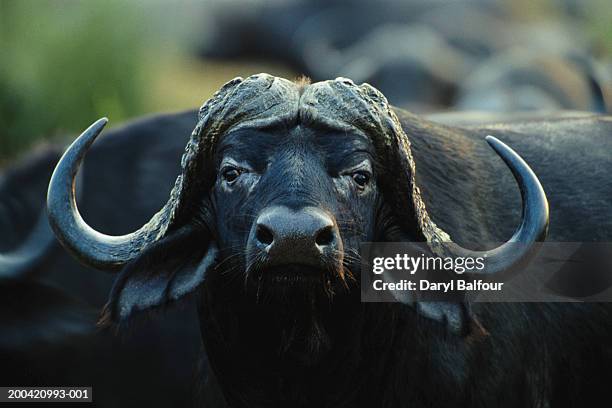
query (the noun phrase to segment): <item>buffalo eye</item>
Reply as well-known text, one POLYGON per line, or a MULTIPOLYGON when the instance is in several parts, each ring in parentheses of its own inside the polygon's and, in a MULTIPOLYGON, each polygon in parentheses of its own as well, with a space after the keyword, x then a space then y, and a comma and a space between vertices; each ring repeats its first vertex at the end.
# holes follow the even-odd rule
POLYGON ((353 180, 358 187, 358 188, 362 189, 366 187, 370 181, 371 175, 366 171, 360 170, 360 171, 353 172, 351 176, 353 180))
POLYGON ((222 176, 223 180, 229 184, 231 184, 235 182, 241 174, 241 173, 240 169, 233 167, 226 167, 226 168, 222 170, 222 176))

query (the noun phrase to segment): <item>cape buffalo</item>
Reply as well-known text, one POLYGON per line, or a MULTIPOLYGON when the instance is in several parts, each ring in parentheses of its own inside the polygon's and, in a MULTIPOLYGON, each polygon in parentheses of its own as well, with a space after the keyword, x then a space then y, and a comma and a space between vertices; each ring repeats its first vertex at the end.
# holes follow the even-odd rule
MULTIPOLYGON (((255 306, 241 299, 242 290, 228 293, 229 287, 214 293, 206 283, 196 291, 206 295, 213 306, 228 295, 237 305, 215 314, 217 322, 248 334, 241 339, 231 336, 229 369, 240 370, 243 380, 253 372, 253 360, 265 361, 258 378, 248 382, 255 391, 244 391, 244 400, 257 391, 262 400, 287 401, 287 392, 304 398, 303 404, 317 404, 326 392, 342 400, 337 405, 350 404, 356 393, 364 392, 363 405, 448 405, 454 403, 465 405, 527 405, 580 406, 599 403, 609 379, 609 310, 601 305, 474 305, 472 312, 490 334, 476 343, 473 336, 459 336, 438 323, 416 313, 409 307, 373 305, 334 301, 335 310, 352 310, 338 326, 322 325, 330 343, 321 360, 330 366, 290 364, 300 357, 301 336, 299 332, 279 362, 277 353, 267 354, 280 339, 270 318, 288 305, 260 304, 260 317, 247 322, 242 312, 232 315, 232 311, 255 306), (256 355, 239 351, 260 346, 256 355), (322 382, 337 374, 328 384, 316 384, 317 375, 322 382), (292 387, 296 384, 309 389, 304 392, 292 387), (367 372, 355 370, 356 366, 369 367, 367 372)), ((546 190, 551 207, 550 240, 610 241, 610 183, 606 169, 610 169, 610 134, 612 123, 608 117, 574 113, 548 115, 450 114, 429 116, 438 124, 394 109, 411 143, 422 195, 432 218, 458 242, 472 243, 476 240, 502 241, 510 236, 520 217, 519 193, 501 162, 494 158, 483 139, 487 134, 495 135, 513 147, 531 165, 546 190)), ((168 199, 163 187, 170 187, 179 167, 180 153, 198 119, 195 112, 147 118, 112 131, 93 145, 82 167, 83 198, 78 202, 85 219, 94 227, 109 233, 124 233, 145 219, 168 199)), ((94 298, 107 286, 108 278, 78 266, 58 250, 53 250, 38 273, 61 279, 61 286, 97 305, 98 301, 87 298, 95 287, 94 298), (99 284, 90 283, 94 274, 99 284)), ((167 335, 159 341, 184 341, 153 350, 134 346, 124 351, 128 354, 149 353, 149 361, 166 353, 170 362, 184 357, 192 339, 182 330, 174 338, 167 335)), ((116 407, 122 395, 134 402, 134 394, 119 394, 117 386, 93 382, 97 394, 116 407)), ((211 404, 223 405, 220 389, 235 389, 232 384, 223 385, 208 376, 204 392, 211 404)), ((159 333, 139 329, 141 345, 158 340, 159 333)), ((19 292, 23 303, 40 292, 19 292)), ((70 365, 55 366, 50 372, 70 370, 70 365)), ((117 374, 111 363, 105 379, 117 374)), ((162 255, 160 270, 172 260, 162 255)), ((14 367, 32 371, 22 360, 14 367)), ((16 173, 9 170, 5 180, 10 181, 16 173)), ((169 392, 169 388, 154 387, 150 390, 169 392)), ((228 359, 227 354, 218 351, 218 359, 228 359)), ((131 363, 145 365, 146 357, 131 363)), ((172 319, 180 318, 181 312, 171 314, 172 319)), ((100 365, 89 369, 103 372, 100 365)), ((166 374, 162 383, 173 379, 166 374)), ((36 215, 28 223, 33 226, 36 215)), ((307 316, 306 311, 295 316, 307 316)))
POLYGON ((598 75, 597 62, 587 56, 578 53, 568 54, 547 54, 540 50, 530 51, 519 49, 501 53, 483 63, 470 75, 465 78, 459 91, 455 105, 461 110, 488 110, 518 112, 516 111, 569 109, 598 112, 607 112, 606 101, 605 81, 598 75))
POLYGON ((0 278, 16 278, 30 272, 45 255, 51 246, 54 239, 48 227, 47 219, 43 212, 44 204, 42 192, 45 190, 54 167, 61 156, 61 149, 55 146, 45 146, 30 155, 0 175, 0 227, 3 232, 0 242, 0 278))
MULTIPOLYGON (((356 244, 366 240, 420 240, 432 243, 448 234, 458 243, 504 241, 519 223, 518 238, 528 243, 543 237, 548 219, 546 198, 536 177, 510 149, 492 139, 492 145, 513 170, 525 197, 523 218, 517 190, 505 165, 487 150, 484 136, 492 134, 515 148, 539 177, 551 205, 550 240, 605 241, 612 235, 609 169, 612 122, 606 117, 579 114, 552 118, 493 121, 489 118, 446 115, 435 120, 462 125, 441 125, 390 107, 383 96, 373 88, 343 79, 314 84, 294 83, 263 74, 230 82, 200 109, 198 119, 187 114, 153 118, 116 131, 98 143, 121 154, 122 140, 144 153, 156 146, 173 153, 187 131, 196 125, 182 161, 182 171, 165 206, 135 233, 112 238, 91 229, 78 214, 72 188, 79 163, 105 123, 97 122, 78 139, 60 161, 50 185, 48 207, 52 224, 60 240, 87 265, 112 270, 120 269, 103 320, 125 323, 135 312, 166 304, 195 290, 199 296, 200 328, 210 370, 203 381, 202 400, 210 406, 591 406, 606 398, 611 349, 610 307, 596 304, 361 304, 359 300, 356 244)), ((132 174, 101 160, 88 173, 122 182, 146 166, 147 155, 130 160, 132 174)), ((84 216, 99 217, 100 230, 124 217, 118 209, 100 208, 84 216)), ((149 172, 150 181, 160 176, 162 185, 177 164, 162 161, 149 172)), ((502 267, 518 260, 510 255, 500 260, 502 267)), ((95 144, 91 150, 93 157, 105 157, 95 144)), ((151 184, 152 202, 162 194, 151 184)), ((112 189, 121 201, 121 188, 112 189)))

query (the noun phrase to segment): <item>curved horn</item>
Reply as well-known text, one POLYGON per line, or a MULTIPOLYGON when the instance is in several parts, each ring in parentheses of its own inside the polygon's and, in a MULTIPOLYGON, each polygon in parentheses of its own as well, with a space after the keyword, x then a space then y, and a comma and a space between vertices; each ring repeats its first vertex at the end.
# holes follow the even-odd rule
POLYGON ((162 225, 157 214, 146 224, 138 230, 132 233, 120 236, 111 236, 103 234, 91 228, 82 218, 78 210, 75 197, 75 176, 84 157, 90 147, 107 123, 108 118, 101 118, 84 131, 69 147, 63 155, 56 167, 50 181, 47 198, 47 210, 50 224, 60 242, 67 249, 83 263, 98 269, 116 270, 137 256, 143 248, 159 239, 162 225))
POLYGON ((528 259, 533 254, 535 242, 544 240, 546 236, 549 222, 549 208, 546 195, 536 175, 522 158, 508 146, 496 138, 490 135, 485 138, 489 144, 504 161, 510 169, 519 186, 523 203, 521 224, 510 239, 510 240, 498 247, 487 251, 474 251, 466 249, 452 242, 444 245, 455 257, 486 257, 486 269, 469 271, 471 273, 493 274, 508 270, 528 259))

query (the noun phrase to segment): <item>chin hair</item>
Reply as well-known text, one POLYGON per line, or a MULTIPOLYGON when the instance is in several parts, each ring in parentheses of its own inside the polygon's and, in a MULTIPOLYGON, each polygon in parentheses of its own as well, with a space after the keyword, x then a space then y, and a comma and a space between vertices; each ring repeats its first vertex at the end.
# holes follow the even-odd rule
POLYGON ((313 299, 311 301, 290 309, 286 309, 277 316, 281 329, 280 333, 279 352, 281 355, 299 360, 299 362, 305 365, 310 366, 317 364, 327 353, 331 348, 331 337, 325 324, 323 317, 326 312, 325 306, 322 307, 321 303, 313 299))
POLYGON ((302 364, 310 366, 317 364, 331 348, 332 344, 329 328, 329 318, 337 298, 347 296, 354 284, 348 285, 337 271, 327 271, 301 266, 293 266, 285 269, 275 268, 257 271, 249 276, 246 282, 247 296, 256 304, 269 311, 268 318, 275 320, 280 331, 279 354, 298 360, 302 364))

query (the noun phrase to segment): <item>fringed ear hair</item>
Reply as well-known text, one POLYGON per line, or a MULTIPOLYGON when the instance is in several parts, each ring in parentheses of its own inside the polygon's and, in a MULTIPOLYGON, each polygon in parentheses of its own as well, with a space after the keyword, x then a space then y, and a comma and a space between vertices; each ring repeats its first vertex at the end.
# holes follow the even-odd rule
POLYGON ((108 324, 127 320, 133 313, 168 304, 190 293, 203 282, 207 272, 217 260, 217 246, 205 232, 193 225, 187 225, 172 232, 146 249, 133 261, 126 265, 115 281, 111 294, 100 319, 100 324, 108 324))

